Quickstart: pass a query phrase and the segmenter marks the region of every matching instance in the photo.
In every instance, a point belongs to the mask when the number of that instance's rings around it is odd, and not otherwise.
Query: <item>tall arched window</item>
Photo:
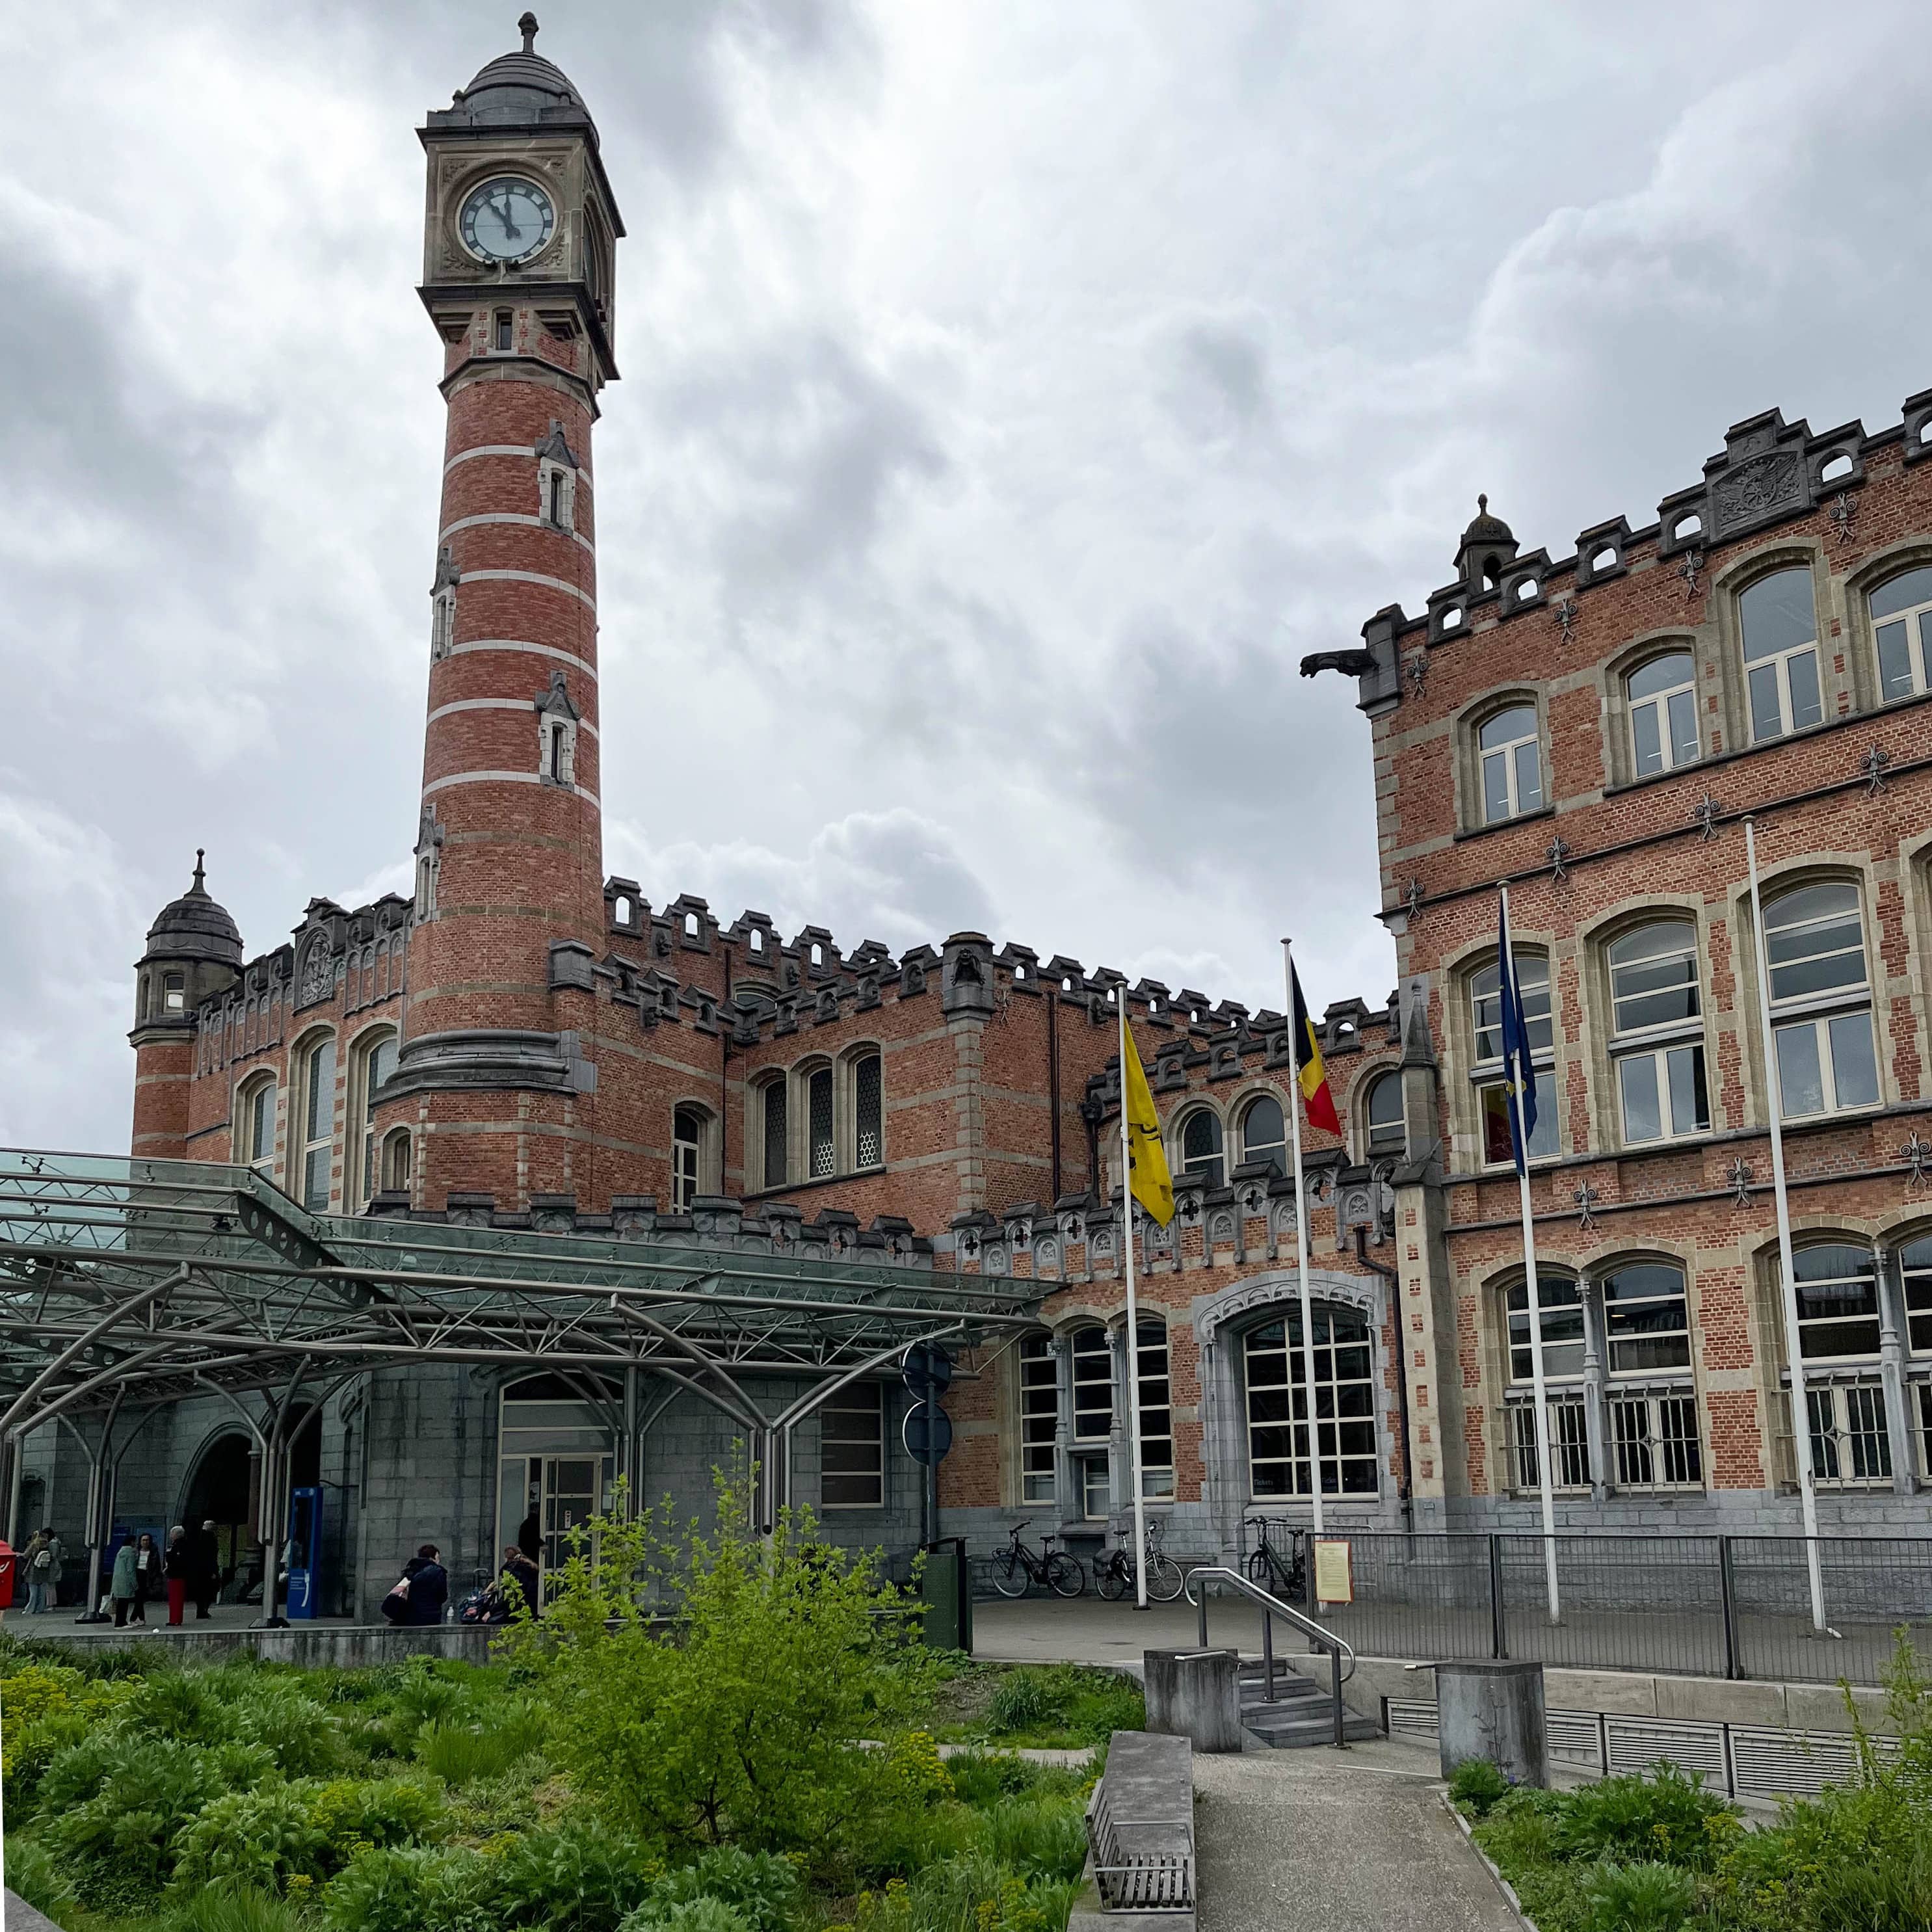
[[[1286,1128],[1281,1102],[1272,1095],[1263,1094],[1251,1101],[1243,1112],[1240,1123],[1241,1163],[1266,1162],[1276,1177],[1286,1174]]]
[[[1312,1494],[1308,1433],[1309,1400],[1304,1359],[1300,1307],[1291,1304],[1281,1318],[1250,1330],[1243,1340],[1252,1496],[1257,1501]],[[1317,1304],[1313,1310],[1315,1406],[1323,1495],[1374,1495],[1378,1488],[1372,1353],[1366,1321],[1354,1311]]]
[[[1880,1096],[1859,889],[1850,881],[1833,880],[1798,887],[1768,902],[1764,908],[1765,938],[1777,1064],[1777,1082],[1784,1118],[1794,1119],[1873,1104]]]
[[[1042,1334],[1025,1336],[1018,1351],[1021,1437],[1021,1500],[1025,1503],[1051,1504],[1054,1498],[1056,1450],[1058,1423],[1058,1391],[1057,1366],[1050,1336]]]
[[[1540,808],[1544,800],[1535,706],[1527,704],[1512,706],[1492,716],[1480,726],[1478,734],[1478,752],[1484,823],[1497,823]]]
[[[1695,762],[1700,752],[1692,653],[1671,652],[1650,659],[1626,676],[1625,688],[1630,721],[1634,772],[1638,777]]]
[[[884,1164],[882,1058],[875,1052],[863,1054],[852,1064],[851,1074],[854,1110],[854,1159],[856,1167],[866,1168]]]
[[[1150,1498],[1171,1498],[1174,1492],[1174,1465],[1168,1332],[1165,1322],[1159,1317],[1138,1314],[1136,1325],[1138,1352],[1143,1496]]]
[[[1824,716],[1818,668],[1813,579],[1809,569],[1801,567],[1780,570],[1750,586],[1738,599],[1754,742],[1764,741],[1816,724]]]
[[[1868,608],[1876,646],[1882,700],[1889,701],[1932,691],[1932,567],[1922,567],[1892,578],[1870,593]]]
[[[809,1075],[807,1083],[809,1176],[814,1179],[831,1176],[836,1170],[834,1096],[835,1083],[832,1070],[830,1066],[819,1068]]]
[[[1513,1160],[1507,1094],[1502,1079],[1501,970],[1493,960],[1474,974],[1469,982],[1474,1053],[1472,1071],[1481,1130],[1483,1159],[1489,1165]],[[1559,1149],[1549,965],[1546,957],[1516,951],[1514,958],[1537,1086],[1537,1117],[1528,1151],[1532,1159],[1552,1156]]]
[[[1900,1250],[1900,1261],[1904,1296],[1909,1349],[1915,1355],[1932,1354],[1932,1235],[1912,1242]]]
[[[700,1109],[686,1104],[674,1108],[672,1144],[672,1212],[688,1214],[700,1190],[700,1172],[706,1134],[706,1120]]]
[[[1612,1045],[1624,1142],[1630,1145],[1708,1130],[1709,1113],[1705,1069],[1696,928],[1689,920],[1666,920],[1645,925],[1616,939],[1608,948],[1612,1025]]]
[[[760,1127],[763,1165],[760,1184],[766,1189],[786,1185],[788,1177],[788,1088],[783,1076],[771,1080],[759,1090]]]
[[[373,1039],[357,1043],[355,1104],[359,1110],[356,1170],[360,1178],[361,1194],[356,1206],[364,1206],[383,1186],[377,1155],[377,1134],[375,1121],[375,1096],[381,1085],[394,1072],[398,1054],[397,1034],[386,1031]]]
[[[384,1139],[381,1160],[382,1187],[387,1191],[407,1192],[411,1186],[412,1166],[412,1144],[409,1129],[400,1127],[392,1130]]]
[[[1073,1462],[1081,1513],[1088,1520],[1102,1520],[1110,1514],[1112,1492],[1108,1465],[1108,1448],[1114,1418],[1112,1352],[1106,1330],[1096,1324],[1076,1329],[1071,1337]]]
[[[259,1078],[242,1090],[234,1136],[238,1161],[268,1179],[273,1178],[277,1088],[273,1077]]]
[[[1391,1069],[1373,1077],[1368,1088],[1364,1107],[1366,1156],[1370,1162],[1386,1159],[1400,1159],[1407,1150],[1400,1074]]]
[[[302,1205],[314,1211],[326,1212],[330,1200],[331,1163],[333,1144],[336,1048],[333,1035],[325,1036],[307,1049],[301,1060],[299,1112],[300,1142],[296,1163]]]
[[[1554,1486],[1572,1490],[1588,1487],[1591,1476],[1584,1408],[1580,1387],[1583,1372],[1584,1316],[1578,1282],[1561,1275],[1539,1272],[1538,1286],[1542,1365],[1556,1452],[1553,1472]],[[1510,1398],[1507,1406],[1514,1487],[1525,1492],[1540,1488],[1539,1444],[1541,1433],[1533,1400],[1534,1367],[1528,1286],[1526,1281],[1509,1288],[1504,1294]]]
[[[1691,1360],[1685,1280],[1682,1268],[1666,1262],[1627,1262],[1604,1276],[1601,1285],[1611,1389],[1608,1411],[1616,1483],[1625,1489],[1682,1489],[1702,1486],[1701,1453],[1695,1394],[1663,1389],[1626,1390],[1616,1386],[1620,1378],[1653,1378],[1681,1373],[1688,1378]]]
[[[1222,1122],[1212,1110],[1205,1107],[1196,1108],[1186,1116],[1180,1127],[1180,1175],[1198,1178],[1210,1187],[1219,1188],[1225,1181]]]
[[[1876,1373],[1882,1330],[1876,1259],[1870,1249],[1846,1243],[1823,1242],[1798,1247],[1793,1257],[1801,1354],[1804,1363],[1822,1362],[1844,1365],[1870,1364],[1870,1380],[1838,1380],[1806,1390],[1814,1480],[1834,1486],[1880,1486],[1891,1482],[1893,1467],[1883,1390]]]

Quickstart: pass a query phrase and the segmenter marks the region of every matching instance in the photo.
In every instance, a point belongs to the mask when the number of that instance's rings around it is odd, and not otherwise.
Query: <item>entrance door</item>
[[[571,1551],[570,1532],[608,1508],[615,1474],[614,1442],[602,1410],[556,1377],[530,1378],[505,1390],[501,1408],[499,1546],[514,1542],[548,1575],[568,1561]]]

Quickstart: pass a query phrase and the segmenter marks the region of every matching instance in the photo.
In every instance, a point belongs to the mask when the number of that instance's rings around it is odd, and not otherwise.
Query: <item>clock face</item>
[[[531,259],[548,243],[555,230],[555,210],[549,196],[542,187],[524,177],[506,176],[490,180],[472,191],[463,204],[458,224],[464,242],[474,254],[490,262],[516,263]]]

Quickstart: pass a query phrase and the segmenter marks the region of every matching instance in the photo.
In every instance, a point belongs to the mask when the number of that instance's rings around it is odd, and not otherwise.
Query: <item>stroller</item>
[[[513,1607],[506,1593],[499,1583],[490,1583],[475,1588],[464,1598],[458,1607],[455,1621],[462,1625],[508,1624],[513,1614]]]

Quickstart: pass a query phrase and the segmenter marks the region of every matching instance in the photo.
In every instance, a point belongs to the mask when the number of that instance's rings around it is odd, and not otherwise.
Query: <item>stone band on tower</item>
[[[440,1207],[448,1188],[489,1189],[502,1204],[596,1185],[580,1162],[591,1137],[595,1005],[580,965],[559,974],[554,954],[596,955],[604,936],[592,434],[599,390],[617,374],[610,350],[615,241],[625,232],[600,160],[595,124],[568,79],[532,50],[536,20],[524,15],[522,49],[494,60],[419,132],[428,160],[423,301],[445,344],[448,426],[432,604],[424,776],[416,849],[416,926],[400,1062],[377,1100],[382,1118],[417,1130],[416,1198]]]

